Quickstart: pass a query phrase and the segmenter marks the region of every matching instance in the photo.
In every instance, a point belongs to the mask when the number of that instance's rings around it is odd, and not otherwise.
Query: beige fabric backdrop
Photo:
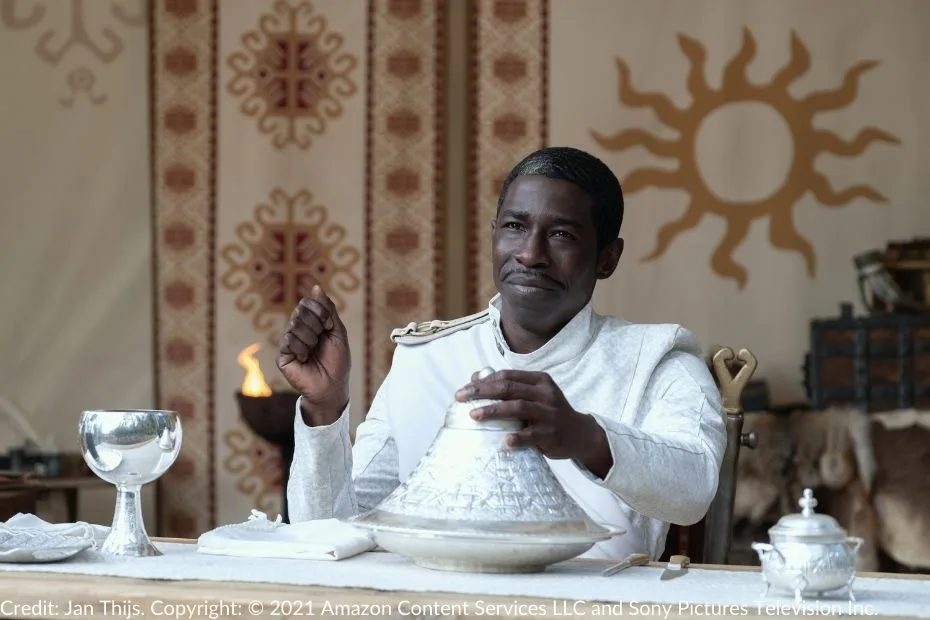
[[[704,345],[722,344],[753,349],[760,361],[759,375],[769,380],[775,401],[803,400],[802,367],[810,318],[836,315],[841,301],[858,301],[852,255],[919,234],[930,226],[930,212],[924,203],[930,184],[922,169],[930,154],[925,112],[930,102],[930,89],[923,77],[929,57],[922,36],[930,27],[930,4],[916,0],[885,3],[867,1],[779,2],[737,0],[716,2],[589,0],[582,11],[572,0],[551,0],[548,16],[533,2],[503,3],[526,8],[508,20],[492,12],[500,3],[478,2],[488,17],[480,19],[476,37],[479,56],[506,39],[528,67],[546,65],[537,109],[547,118],[545,143],[574,145],[601,156],[622,179],[627,202],[623,233],[627,248],[617,274],[596,291],[597,308],[636,321],[681,323],[694,330]],[[507,140],[505,131],[487,139],[482,132],[501,124],[500,114],[477,125],[477,169],[487,176],[486,153]],[[483,112],[501,100],[487,71],[477,81],[477,107]],[[483,268],[474,276],[484,304],[491,271]],[[494,215],[490,190],[480,203],[482,220]],[[522,92],[536,92],[531,71],[521,81]],[[481,221],[476,234],[488,235],[485,221]]]
[[[235,3],[156,3],[154,37],[157,267],[158,401],[185,414],[185,444],[177,465],[168,473],[161,508],[167,533],[191,537],[215,524],[247,519],[251,507],[275,514],[280,508],[282,473],[278,450],[257,437],[242,420],[236,396],[247,373],[236,361],[241,351],[257,343],[256,358],[270,387],[285,388],[273,363],[280,336],[294,306],[319,281],[334,299],[349,331],[353,357],[352,396],[354,426],[361,420],[391,361],[390,329],[414,319],[434,319],[441,303],[441,263],[436,232],[442,228],[442,2],[261,1]]]
[[[51,436],[59,449],[78,454],[77,422],[83,409],[153,406],[149,199],[147,34],[145,1],[80,2],[4,0],[0,5],[0,73],[5,77],[0,106],[3,138],[0,142],[0,299],[0,396],[13,402],[42,437]],[[112,492],[88,491],[81,496],[82,517],[107,523],[112,517]],[[19,430],[4,423],[0,414],[0,451],[23,442]]]
[[[365,66],[366,14],[364,3],[317,2],[303,5],[268,2],[221,4],[219,16],[219,59],[217,211],[216,404],[217,520],[248,517],[242,501],[266,511],[280,510],[280,471],[275,456],[241,421],[234,396],[246,374],[236,362],[238,352],[254,342],[262,345],[258,357],[270,383],[280,381],[273,361],[282,329],[301,293],[307,294],[314,280],[321,282],[330,292],[349,327],[352,351],[362,360],[365,353],[363,279],[364,216]],[[287,64],[303,60],[305,71],[330,71],[324,87],[308,80],[305,92],[279,91],[297,86],[286,79],[263,89],[257,75],[263,62],[277,59]],[[314,68],[315,56],[301,57],[297,47],[279,48],[280,57],[268,55],[268,48],[285,41],[299,45],[301,36],[314,40],[325,57]],[[364,378],[358,371],[353,377],[353,393],[359,400]]]
[[[253,342],[268,382],[278,384],[272,349],[297,286],[282,294],[268,282],[328,281],[343,306],[354,349],[353,401],[366,403],[388,368],[390,327],[483,307],[492,291],[486,243],[500,180],[517,158],[545,143],[573,144],[601,155],[624,180],[628,201],[624,231],[628,250],[618,273],[597,295],[598,309],[638,320],[683,322],[704,342],[753,347],[779,401],[801,397],[800,373],[810,317],[835,314],[838,302],[857,298],[851,254],[926,230],[927,123],[926,48],[918,37],[930,24],[927,3],[819,2],[634,2],[587,0],[583,14],[572,0],[480,1],[472,2],[471,89],[470,245],[466,259],[442,252],[445,135],[460,119],[446,119],[443,91],[456,76],[445,75],[444,3],[394,0],[352,4],[335,0],[231,3],[183,0],[150,2],[151,30],[144,27],[142,1],[102,2],[7,1],[0,3],[0,65],[8,79],[0,105],[5,139],[0,147],[2,197],[0,347],[7,359],[0,373],[0,394],[19,404],[42,434],[76,450],[73,425],[84,407],[174,407],[184,414],[185,452],[165,480],[162,533],[194,535],[218,522],[245,518],[249,507],[278,508],[276,455],[245,431],[233,396],[245,374],[235,356]],[[314,39],[332,53],[301,97],[324,97],[316,115],[295,96],[282,100],[273,80],[254,62],[269,40],[288,45]],[[752,84],[770,85],[775,74],[786,83],[770,86],[764,103],[740,105],[706,95],[692,106],[689,58],[702,60],[709,90],[719,89],[725,68],[743,47],[745,29],[756,47],[746,71]],[[656,92],[687,112],[662,114],[692,132],[696,148],[660,144],[678,138],[654,110],[619,99],[620,59],[635,90]],[[648,262],[662,226],[684,215],[690,203],[706,210],[721,201],[719,215],[707,214]],[[468,270],[469,308],[451,310],[442,304],[442,262]],[[753,219],[725,201],[765,200],[800,162],[788,193],[769,203],[776,217]],[[813,133],[796,101],[836,90],[858,65],[847,96],[814,98],[812,104],[837,108],[813,116]],[[713,257],[723,238],[746,221],[746,236],[731,252],[736,267]],[[835,189],[863,185],[862,196],[836,208],[818,173]],[[82,517],[108,522],[112,503],[84,501]],[[681,165],[685,179],[634,171],[651,167],[673,171]],[[3,448],[20,441],[6,425],[0,431]],[[811,243],[809,249],[788,236],[793,226]],[[792,54],[806,70],[789,79]],[[461,35],[467,23],[455,20],[447,28]],[[448,144],[459,161],[466,144]],[[730,85],[726,97],[753,90]]]
[[[245,374],[236,357],[246,347],[258,342],[260,366],[272,387],[282,387],[274,363],[274,349],[290,309],[315,281],[322,282],[337,301],[350,332],[353,351],[353,426],[362,418],[391,361],[390,329],[410,321],[435,319],[441,312],[444,149],[444,2],[255,1],[246,3],[184,0],[64,3],[5,0],[0,6],[4,76],[14,76],[1,102],[6,141],[2,145],[4,288],[0,343],[10,360],[0,378],[0,393],[22,406],[38,430],[73,450],[76,415],[86,407],[166,407],[182,412],[185,435],[181,456],[162,480],[158,517],[149,519],[150,531],[192,537],[217,523],[244,519],[253,506],[273,513],[280,508],[281,472],[277,452],[245,428],[235,398]],[[102,501],[92,520],[109,522],[113,503]],[[21,440],[5,425],[0,438],[5,448]]]

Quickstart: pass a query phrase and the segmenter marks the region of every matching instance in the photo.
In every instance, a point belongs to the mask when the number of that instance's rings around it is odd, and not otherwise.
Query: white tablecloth
[[[0,564],[0,571],[36,571],[166,580],[202,580],[256,582],[331,587],[354,587],[388,591],[443,592],[483,596],[527,596],[563,601],[610,602],[643,605],[647,603],[668,604],[675,614],[680,605],[713,605],[706,608],[708,616],[737,615],[718,606],[734,605],[753,613],[771,613],[798,615],[875,614],[930,618],[930,583],[922,579],[879,578],[858,578],[854,586],[856,602],[851,603],[844,593],[805,603],[798,609],[791,596],[772,593],[762,600],[763,586],[759,572],[692,568],[688,574],[672,581],[659,581],[661,569],[652,567],[633,567],[610,577],[601,577],[596,564],[585,560],[570,561],[552,566],[546,573],[525,575],[493,575],[444,572],[419,568],[404,558],[384,552],[372,552],[339,561],[250,558],[206,555],[197,552],[194,544],[156,543],[165,555],[148,558],[110,558],[90,549],[67,561],[49,564]]]

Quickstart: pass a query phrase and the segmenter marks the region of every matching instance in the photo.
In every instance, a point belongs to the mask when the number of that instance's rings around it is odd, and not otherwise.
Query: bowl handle
[[[848,545],[850,545],[850,551],[854,554],[858,552],[858,551],[864,543],[864,539],[860,537],[850,536],[843,541]]]
[[[760,562],[764,562],[764,555],[767,553],[773,553],[778,556],[782,563],[785,564],[785,559],[781,552],[774,545],[767,543],[753,542],[750,547],[756,551],[760,558]]]

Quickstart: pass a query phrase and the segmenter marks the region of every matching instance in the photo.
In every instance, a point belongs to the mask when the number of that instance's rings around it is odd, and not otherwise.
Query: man
[[[591,299],[596,282],[613,274],[624,246],[619,234],[624,202],[619,182],[607,166],[591,155],[572,148],[547,148],[529,155],[512,170],[503,185],[491,230],[494,276],[499,292],[483,312],[438,326],[412,324],[391,334],[397,345],[391,368],[351,446],[349,436],[349,349],[346,331],[331,300],[317,287],[295,309],[281,345],[277,366],[300,394],[295,422],[295,452],[287,491],[291,521],[347,516],[373,508],[409,475],[439,432],[450,400],[490,399],[502,401],[472,413],[477,419],[519,418],[527,425],[507,438],[511,446],[537,446],[567,491],[595,520],[623,527],[627,533],[596,545],[586,556],[614,558],[641,551],[656,559],[662,554],[669,523],[691,524],[701,520],[714,496],[726,440],[720,395],[691,334],[677,325],[639,325],[593,312]],[[476,371],[488,365],[498,371],[479,381]]]

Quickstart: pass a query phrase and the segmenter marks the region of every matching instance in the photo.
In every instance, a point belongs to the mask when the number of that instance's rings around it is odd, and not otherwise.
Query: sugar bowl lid
[[[845,541],[846,532],[832,516],[815,513],[814,509],[818,504],[810,488],[805,488],[799,503],[803,511],[781,517],[776,525],[769,529],[769,535],[773,542],[780,540],[787,540],[805,542],[828,543]]]

